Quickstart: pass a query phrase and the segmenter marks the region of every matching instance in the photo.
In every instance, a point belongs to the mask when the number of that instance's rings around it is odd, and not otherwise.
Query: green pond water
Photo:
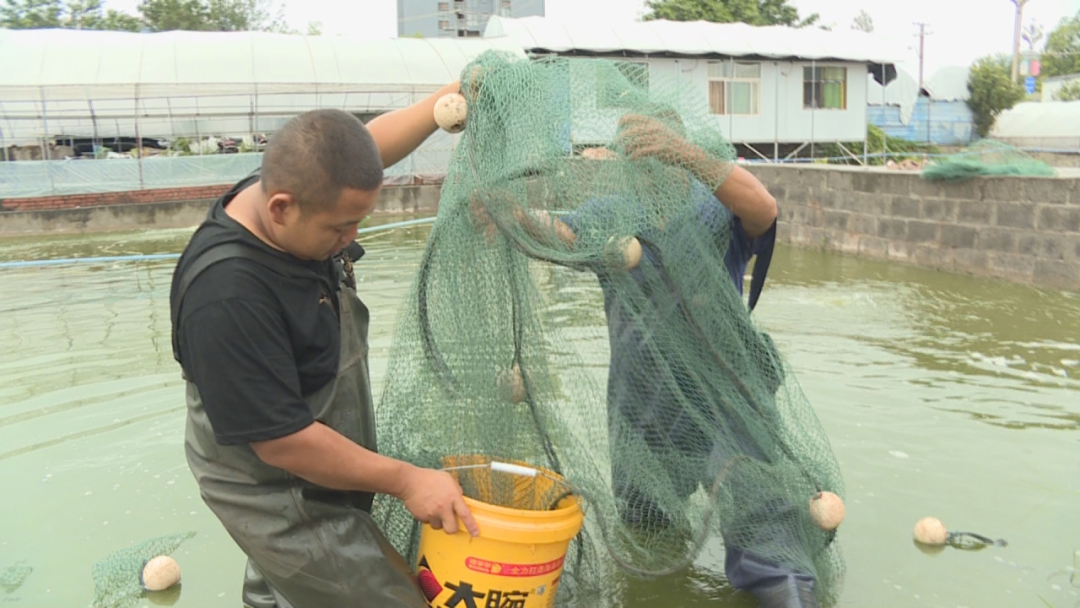
[[[834,255],[780,247],[757,316],[789,360],[831,438],[847,484],[847,518],[839,534],[848,568],[840,606],[910,607],[1071,607],[1080,605],[1080,375],[1080,296]],[[85,607],[94,595],[91,565],[113,552],[160,535],[196,531],[175,554],[184,571],[179,594],[144,597],[138,604],[238,608],[244,558],[199,497],[183,455],[184,403],[180,372],[171,355],[168,295],[174,261],[0,268],[0,574],[22,584],[0,585],[0,603],[17,607]],[[407,296],[429,228],[419,227],[364,235],[368,255],[357,267],[360,294],[372,311],[371,362],[378,399],[397,311]],[[751,597],[731,590],[723,576],[721,547],[711,544],[688,571],[659,580],[626,579],[611,590],[612,604],[628,607],[755,606]],[[180,252],[191,230],[0,240],[0,261]],[[939,516],[949,528],[1008,540],[1008,547],[923,553],[911,541],[912,525],[925,515]],[[604,321],[594,298],[561,298],[571,330],[596,337]],[[567,273],[560,285],[594,290],[595,279]]]

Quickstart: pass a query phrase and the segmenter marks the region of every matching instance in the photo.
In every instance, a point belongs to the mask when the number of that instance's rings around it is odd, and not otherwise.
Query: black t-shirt
[[[338,282],[334,261],[308,262],[269,247],[225,213],[225,206],[242,190],[258,181],[258,174],[244,179],[217,201],[181,256],[174,274],[171,298],[176,354],[187,378],[197,386],[217,441],[225,446],[279,438],[301,430],[314,422],[314,415],[303,399],[334,379],[339,362],[340,334],[337,296]],[[204,269],[190,284],[180,304],[177,292],[181,276],[203,252],[226,242],[254,248],[259,255],[273,257],[274,270],[255,260],[239,257],[228,258]]]

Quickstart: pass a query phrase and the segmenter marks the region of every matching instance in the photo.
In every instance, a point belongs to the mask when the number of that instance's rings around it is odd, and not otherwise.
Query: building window
[[[449,2],[440,2],[438,5],[438,10],[441,12],[447,12],[450,10],[450,6]]]
[[[761,115],[761,63],[729,62],[708,62],[709,105],[712,114],[729,115]]]
[[[846,110],[847,94],[847,67],[804,67],[804,108],[831,109]]]
[[[623,107],[627,105],[622,99],[629,93],[626,85],[646,91],[649,87],[649,81],[648,64],[643,62],[615,62],[615,66],[622,78],[618,78],[614,74],[598,72],[597,105],[602,108]]]
[[[443,30],[446,30],[451,29],[450,22],[449,20],[439,20],[439,28]]]

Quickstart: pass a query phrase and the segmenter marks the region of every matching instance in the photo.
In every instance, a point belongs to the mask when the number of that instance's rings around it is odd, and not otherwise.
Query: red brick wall
[[[117,205],[216,199],[231,188],[232,184],[225,185],[99,193],[22,198],[0,199],[0,211],[31,211]],[[406,180],[388,180],[385,187],[440,184],[441,178],[427,179],[416,177]]]
[[[0,211],[29,211],[53,209],[65,209],[114,205],[209,199],[215,199],[231,188],[232,184],[226,185],[133,191],[23,198],[0,200]]]

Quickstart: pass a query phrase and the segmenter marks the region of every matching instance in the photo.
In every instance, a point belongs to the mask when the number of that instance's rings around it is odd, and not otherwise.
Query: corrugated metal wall
[[[968,145],[973,139],[973,115],[966,102],[960,101],[945,102],[939,101],[931,101],[925,97],[920,97],[917,101],[911,120],[906,125],[901,122],[899,106],[870,105],[868,109],[868,119],[870,123],[880,128],[889,136],[912,141],[929,142],[935,145],[948,146]]]

